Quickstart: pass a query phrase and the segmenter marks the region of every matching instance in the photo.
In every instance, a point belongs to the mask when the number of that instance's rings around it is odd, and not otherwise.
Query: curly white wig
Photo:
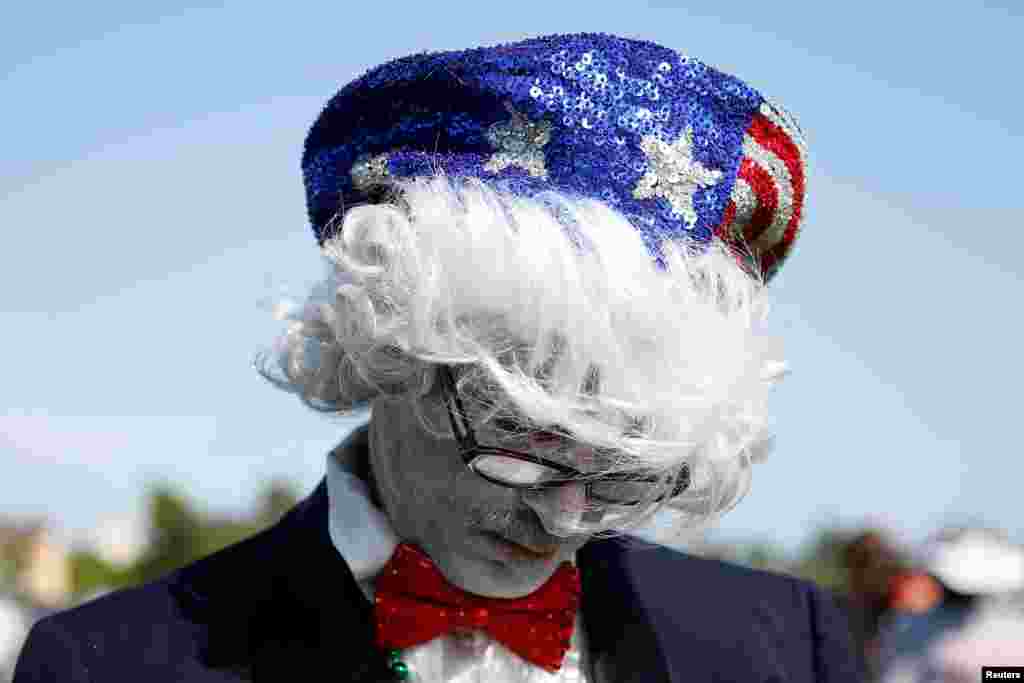
[[[515,197],[479,180],[456,181],[439,175],[396,182],[390,202],[352,207],[340,216],[335,236],[323,245],[329,275],[305,304],[288,315],[290,325],[275,353],[257,361],[261,374],[319,409],[347,413],[381,395],[406,396],[428,429],[418,405],[432,392],[439,363],[459,367],[458,385],[476,422],[516,430],[545,429],[617,454],[602,472],[642,470],[660,476],[668,487],[683,467],[689,468],[691,487],[664,507],[679,519],[664,529],[669,535],[706,523],[734,505],[748,490],[750,463],[765,454],[768,442],[767,400],[771,387],[785,372],[779,343],[764,331],[767,302],[762,281],[746,272],[721,242],[699,249],[679,240],[661,242],[662,265],[656,264],[636,227],[604,203],[551,193],[532,198]]]

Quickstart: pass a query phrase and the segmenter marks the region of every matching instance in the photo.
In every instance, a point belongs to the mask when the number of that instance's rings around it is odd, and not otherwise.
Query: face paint
[[[536,513],[547,532],[558,537],[569,537],[579,533],[578,526],[586,509],[587,499],[585,486],[581,484],[571,484],[557,488],[527,492],[524,496],[524,502]]]
[[[581,491],[554,493],[555,509],[563,521],[542,520],[539,511],[526,501],[526,492],[499,486],[473,473],[464,464],[454,440],[435,438],[424,429],[408,403],[392,399],[378,399],[373,405],[370,429],[370,459],[382,502],[399,538],[420,545],[450,582],[470,592],[495,597],[518,597],[538,589],[563,561],[572,561],[578,548],[589,539],[588,535],[567,533],[567,522],[579,507]],[[434,424],[443,424],[444,414],[425,416]],[[424,411],[436,409],[429,404]],[[582,489],[574,485],[566,489]]]

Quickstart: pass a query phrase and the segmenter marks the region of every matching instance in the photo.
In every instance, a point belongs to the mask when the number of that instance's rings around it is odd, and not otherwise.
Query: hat
[[[379,66],[342,88],[327,104],[307,135],[302,161],[308,212],[318,243],[332,237],[333,219],[348,206],[369,201],[392,180],[443,173],[452,178],[477,178],[517,195],[543,198],[545,190],[601,201],[621,212],[640,231],[653,257],[660,262],[658,243],[666,238],[683,239],[694,245],[708,245],[716,235],[734,248],[754,271],[769,279],[790,252],[801,222],[805,188],[805,147],[801,130],[789,114],[738,79],[683,54],[654,43],[602,34],[551,35],[500,46],[408,56]]]
[[[1003,533],[990,529],[978,527],[948,528],[929,540],[924,549],[923,558],[926,569],[952,590],[967,595],[983,595],[1004,594],[1024,590],[1024,548],[1011,542]]]

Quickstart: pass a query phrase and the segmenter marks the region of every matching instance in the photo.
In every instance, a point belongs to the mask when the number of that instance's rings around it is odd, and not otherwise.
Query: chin
[[[509,599],[523,597],[534,592],[542,586],[550,576],[545,576],[531,580],[527,580],[517,577],[513,580],[509,580],[505,577],[495,577],[493,581],[484,579],[477,575],[469,585],[459,587],[466,591],[484,597]]]
[[[572,557],[571,551],[568,558],[562,558],[560,552],[557,561],[546,563],[511,563],[497,559],[474,557],[453,557],[450,567],[451,571],[443,571],[450,582],[463,590],[481,596],[497,598],[519,598],[534,592],[542,586],[554,573],[561,562]]]

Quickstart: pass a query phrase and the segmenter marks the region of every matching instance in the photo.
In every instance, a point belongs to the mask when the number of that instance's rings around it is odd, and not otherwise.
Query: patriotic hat
[[[978,527],[944,529],[927,543],[923,553],[923,565],[929,572],[953,590],[966,595],[990,595],[1015,593],[1024,590],[1024,547],[1011,542],[1002,531]]]
[[[306,137],[302,162],[309,217],[320,244],[330,237],[335,216],[347,206],[371,201],[391,180],[444,172],[451,178],[481,178],[518,195],[531,196],[547,190],[604,201],[626,216],[639,229],[656,261],[661,259],[656,244],[666,238],[688,239],[693,244],[708,244],[715,234],[732,246],[748,266],[770,279],[790,251],[798,231],[804,203],[806,151],[801,130],[789,114],[738,79],[673,50],[648,42],[598,34],[546,36],[501,46],[407,56],[375,68],[341,89],[327,104]]]

